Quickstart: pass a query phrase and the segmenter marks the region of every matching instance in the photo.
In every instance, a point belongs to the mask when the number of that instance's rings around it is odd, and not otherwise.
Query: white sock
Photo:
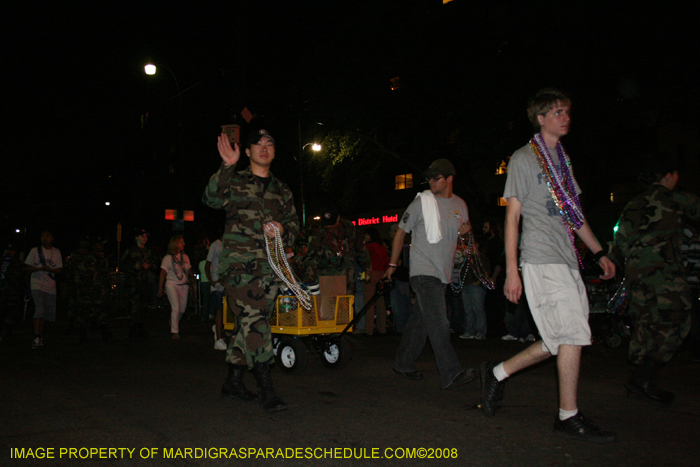
[[[499,382],[503,381],[504,380],[510,376],[505,372],[503,365],[503,362],[502,362],[495,367],[494,367],[493,371],[494,375]]]
[[[567,411],[560,408],[559,411],[559,419],[563,421],[574,416],[578,413],[578,409],[575,409],[571,411]]]

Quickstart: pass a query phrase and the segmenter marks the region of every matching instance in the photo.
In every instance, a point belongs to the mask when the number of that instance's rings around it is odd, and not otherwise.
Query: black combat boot
[[[259,395],[258,399],[262,408],[267,412],[270,413],[287,410],[287,404],[277,396],[276,397],[271,378],[269,364],[256,363],[254,369],[255,376],[259,390]]]
[[[245,401],[251,401],[257,399],[257,395],[246,389],[243,379],[245,373],[246,367],[241,365],[236,365],[228,363],[228,375],[221,389],[221,396],[226,398],[237,399]]]
[[[675,396],[672,392],[663,390],[656,387],[656,373],[662,364],[648,357],[644,357],[643,361],[636,367],[632,376],[624,385],[628,390],[628,395],[635,395],[652,404],[663,407],[667,407],[675,400]]]

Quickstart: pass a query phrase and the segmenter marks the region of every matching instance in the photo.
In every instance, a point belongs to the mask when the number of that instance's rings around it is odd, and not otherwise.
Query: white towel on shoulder
[[[440,215],[436,198],[434,194],[430,190],[426,190],[416,195],[421,198],[421,204],[427,239],[429,243],[434,244],[442,240],[442,235],[440,223]]]

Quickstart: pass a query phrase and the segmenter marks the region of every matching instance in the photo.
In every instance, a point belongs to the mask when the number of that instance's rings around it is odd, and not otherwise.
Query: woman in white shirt
[[[161,265],[161,270],[159,283],[158,296],[162,298],[165,282],[165,292],[172,308],[170,321],[172,337],[175,339],[179,339],[179,322],[187,307],[189,284],[192,280],[192,271],[190,262],[188,257],[184,252],[185,241],[181,235],[175,235],[170,239],[168,247],[168,253],[163,259]]]

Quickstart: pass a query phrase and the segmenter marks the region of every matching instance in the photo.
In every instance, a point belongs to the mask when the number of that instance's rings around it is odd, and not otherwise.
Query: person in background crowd
[[[17,250],[12,244],[8,245],[3,254],[0,272],[0,344],[4,336],[10,336],[12,331],[12,327],[15,322],[19,321],[18,316],[20,315],[22,304],[22,272],[24,267],[19,258]]]
[[[485,305],[485,301],[487,290],[475,273],[472,266],[463,279],[462,297],[465,321],[465,330],[459,337],[463,339],[474,339],[481,340],[486,338],[487,334],[487,326]],[[481,252],[481,243],[474,236],[473,253],[471,254],[478,256],[478,263],[482,265],[486,271],[490,271],[490,264],[488,258]],[[465,255],[465,262],[470,259]]]
[[[123,255],[120,263],[124,274],[124,296],[128,298],[130,305],[129,330],[129,338],[133,339],[144,338],[147,334],[144,328],[145,311],[147,306],[147,302],[152,293],[151,290],[158,259],[147,245],[149,234],[145,229],[135,229],[135,245],[128,249]]]
[[[219,239],[215,240],[211,245],[209,249],[209,253],[206,260],[205,273],[209,280],[212,308],[214,311],[214,324],[212,329],[214,333],[214,348],[217,350],[226,350],[228,346],[223,338],[223,307],[224,285],[220,282],[218,272],[219,260],[222,249],[222,244],[223,234]]]
[[[321,228],[314,232],[309,241],[307,252],[302,260],[303,268],[303,277],[305,281],[319,281],[320,277],[327,276],[344,278],[346,286],[346,294],[351,295],[355,292],[354,263],[355,259],[365,271],[371,270],[371,260],[366,249],[356,247],[356,232],[355,227],[349,220],[341,218],[337,208],[333,206],[326,206],[321,216]]]
[[[60,273],[63,267],[61,252],[53,246],[54,239],[50,231],[44,231],[41,235],[41,245],[31,249],[25,261],[26,268],[31,274],[30,284],[32,297],[35,306],[34,323],[34,332],[35,336],[32,342],[32,349],[43,348],[43,331],[45,321],[54,322],[56,317],[56,299],[57,295],[56,280],[56,275]]]
[[[164,290],[171,306],[171,315],[170,322],[172,338],[176,339],[180,339],[179,330],[179,323],[182,316],[186,311],[188,299],[188,293],[190,289],[189,284],[194,284],[192,269],[188,255],[184,253],[185,242],[182,235],[175,235],[170,239],[166,256],[162,259],[158,291],[158,297],[162,297]]]
[[[364,245],[371,259],[371,268],[369,272],[369,279],[364,285],[364,299],[365,303],[373,297],[377,290],[377,285],[384,275],[389,263],[388,253],[386,248],[382,242],[379,232],[376,228],[370,227],[365,230],[364,239]],[[365,316],[365,324],[364,329],[365,335],[372,336],[375,328],[375,315],[376,317],[376,330],[379,335],[386,335],[386,321],[387,315],[384,297],[381,297],[371,306],[368,309]]]

